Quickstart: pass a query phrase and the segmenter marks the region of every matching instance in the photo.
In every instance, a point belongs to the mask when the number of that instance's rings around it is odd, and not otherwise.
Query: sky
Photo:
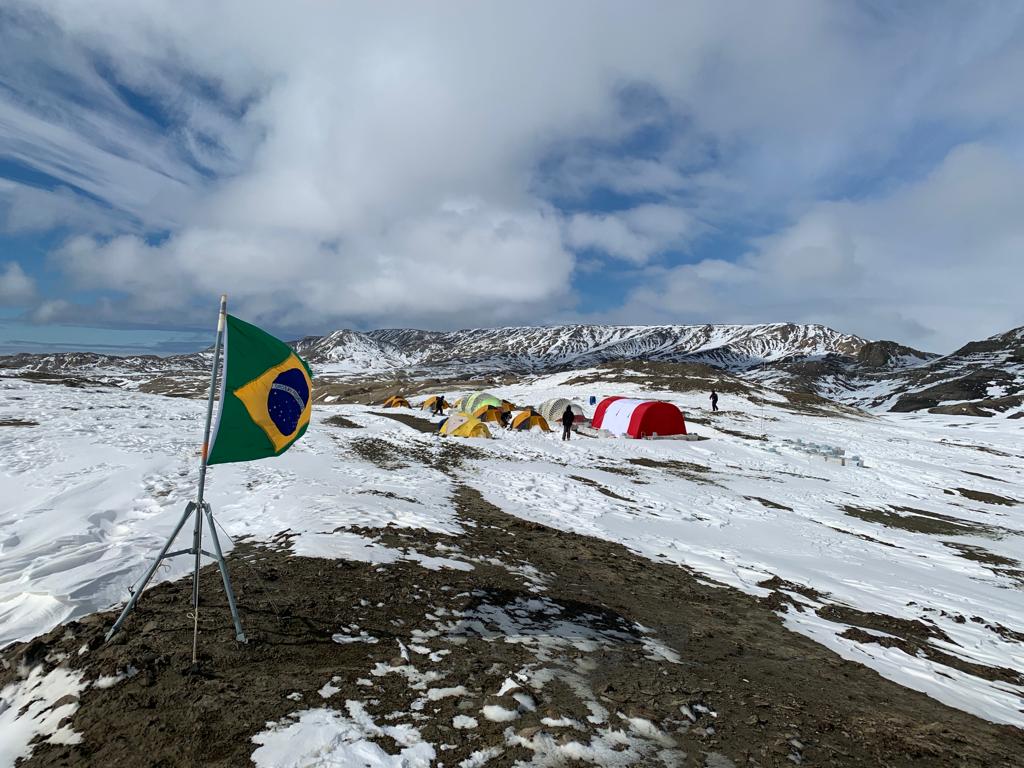
[[[407,326],[439,329],[573,322],[633,324],[815,322],[873,339],[890,339],[938,353],[1024,324],[1024,4],[1017,2],[647,1],[376,3],[158,0],[6,0],[0,7],[0,352],[87,348],[161,354],[208,345],[221,292],[234,313],[287,338],[333,330]]]

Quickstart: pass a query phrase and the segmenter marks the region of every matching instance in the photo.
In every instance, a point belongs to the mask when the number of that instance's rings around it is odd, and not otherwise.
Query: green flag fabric
[[[254,326],[228,314],[224,339],[224,358],[220,390],[221,394],[216,422],[210,438],[207,463],[214,464],[248,461],[280,455],[304,434],[309,422],[311,410],[312,380],[309,365],[283,342]]]

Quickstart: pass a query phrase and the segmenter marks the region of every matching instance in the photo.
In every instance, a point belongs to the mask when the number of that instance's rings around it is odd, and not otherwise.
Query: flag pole
[[[220,354],[225,327],[227,295],[221,294],[217,328],[211,371],[211,375],[201,454],[201,459],[196,502],[196,511],[193,535],[194,566],[193,577],[193,621],[194,625],[192,663],[197,663],[199,592],[199,574],[201,567],[201,551],[205,485],[209,447],[209,443],[220,362]]]
[[[193,581],[193,609],[198,610],[198,577],[200,566],[203,508],[211,426],[220,362],[220,353],[225,325],[227,294],[221,296],[213,358],[203,438],[196,504],[196,508],[201,513],[196,515],[193,536],[193,547],[195,554]]]
[[[221,295],[220,307],[214,351],[201,457],[200,471],[196,502],[188,503],[179,521],[158,555],[134,590],[130,590],[131,596],[118,618],[107,634],[105,640],[109,642],[118,631],[132,610],[162,561],[169,558],[186,554],[194,556],[193,584],[193,651],[193,665],[197,660],[199,586],[199,574],[202,554],[217,561],[222,577],[236,633],[236,640],[243,643],[247,641],[242,629],[227,567],[219,542],[211,507],[204,499],[205,487],[213,409],[220,369],[220,354],[226,332],[226,295]],[[194,525],[192,548],[169,552],[170,548],[192,514],[196,516]],[[202,549],[202,517],[206,515],[214,548],[212,553]]]

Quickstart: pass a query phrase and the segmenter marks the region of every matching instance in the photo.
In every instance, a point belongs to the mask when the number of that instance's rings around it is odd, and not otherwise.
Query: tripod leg
[[[197,510],[193,534],[193,550],[195,558],[194,562],[192,599],[193,611],[198,610],[199,598],[199,573],[201,566],[202,513]]]
[[[247,640],[242,628],[230,579],[228,568],[220,546],[212,513],[212,508],[208,503],[204,503],[203,507],[209,525],[210,533],[213,543],[219,568],[221,572],[225,590],[236,633],[236,641],[246,644]]]
[[[133,594],[118,618],[105,637],[106,643],[119,629],[143,592],[169,549],[191,514],[195,511],[195,503],[189,501],[182,516],[174,530],[165,543],[159,554],[153,562],[139,586]]]

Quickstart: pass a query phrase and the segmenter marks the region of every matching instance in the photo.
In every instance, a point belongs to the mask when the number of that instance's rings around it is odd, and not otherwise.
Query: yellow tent
[[[500,423],[502,415],[506,412],[502,408],[491,405],[484,405],[473,412],[472,416],[477,419],[483,422],[493,422]]]
[[[427,398],[421,405],[421,409],[428,410],[434,410],[438,400],[440,397],[441,401],[442,408],[449,408],[453,406],[444,399],[443,396],[434,395]]]
[[[488,438],[492,435],[484,423],[470,415],[463,412],[459,412],[451,415],[442,423],[439,430],[440,434],[446,436]]]
[[[385,400],[382,407],[389,408],[402,407],[409,408],[411,407],[408,401],[404,398],[400,396],[393,396]]]
[[[501,405],[502,410],[512,412],[510,411],[519,410],[519,408],[509,401],[503,399]]]
[[[537,428],[545,432],[551,431],[547,421],[541,416],[535,412],[528,410],[519,413],[514,416],[511,422],[511,428],[515,430],[529,431],[535,428]]]

